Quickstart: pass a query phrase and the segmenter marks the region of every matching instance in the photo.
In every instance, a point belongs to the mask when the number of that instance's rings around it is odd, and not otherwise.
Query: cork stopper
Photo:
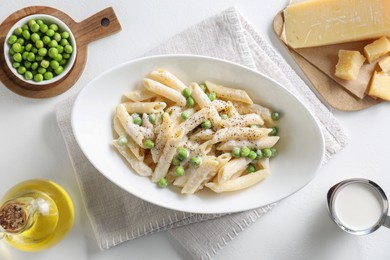
[[[26,204],[14,201],[10,201],[3,205],[0,209],[0,225],[4,230],[6,232],[12,233],[16,233],[24,229],[27,224],[27,214],[25,208],[27,206]]]

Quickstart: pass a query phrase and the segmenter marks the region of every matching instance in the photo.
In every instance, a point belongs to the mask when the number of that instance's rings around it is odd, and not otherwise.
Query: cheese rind
[[[360,70],[366,58],[357,51],[345,50],[339,50],[338,55],[339,59],[336,68],[335,76],[336,76],[342,79],[349,80],[355,80],[358,76]]]
[[[373,60],[374,60],[382,56],[388,54],[386,53],[390,52],[390,43],[387,37],[381,37],[381,38],[369,44],[364,47],[364,53],[366,57],[370,64]]]
[[[388,56],[384,58],[379,61],[378,64],[382,71],[388,73],[386,72],[390,71],[390,56]]]
[[[387,73],[383,72],[379,72],[375,71],[372,78],[371,83],[369,87],[368,94],[371,96],[387,100],[390,100],[390,77]]]
[[[390,36],[390,0],[310,0],[289,5],[284,11],[285,31],[286,40],[287,44],[294,48],[311,47],[378,38],[384,36]]]

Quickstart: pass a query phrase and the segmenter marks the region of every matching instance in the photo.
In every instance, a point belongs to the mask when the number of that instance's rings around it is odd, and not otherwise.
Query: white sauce
[[[360,183],[353,183],[348,185],[347,185],[340,190],[336,196],[334,206],[335,216],[341,224],[350,229],[355,231],[368,229],[374,226],[382,216],[383,212],[382,205],[382,200],[376,190],[372,187],[366,184]]]

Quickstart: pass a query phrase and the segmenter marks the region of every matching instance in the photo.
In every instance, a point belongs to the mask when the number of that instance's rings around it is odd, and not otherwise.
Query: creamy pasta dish
[[[144,79],[142,88],[124,93],[123,101],[116,108],[113,123],[113,127],[117,135],[113,141],[114,146],[137,174],[150,177],[152,181],[162,188],[172,185],[180,188],[182,194],[192,194],[206,187],[217,193],[240,190],[251,186],[264,180],[270,172],[269,160],[277,155],[278,151],[274,146],[279,141],[278,130],[274,123],[280,118],[280,114],[258,104],[254,104],[248,94],[242,89],[227,87],[211,82],[185,84],[173,74],[163,69],[153,71]]]

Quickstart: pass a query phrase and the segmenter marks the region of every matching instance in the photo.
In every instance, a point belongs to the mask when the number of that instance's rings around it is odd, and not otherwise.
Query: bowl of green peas
[[[21,80],[29,84],[36,85],[46,85],[51,84],[60,80],[69,73],[75,62],[77,51],[76,42],[74,36],[68,26],[56,17],[44,14],[34,14],[23,18],[13,25],[8,33],[4,45],[4,56],[9,68],[14,75]]]

